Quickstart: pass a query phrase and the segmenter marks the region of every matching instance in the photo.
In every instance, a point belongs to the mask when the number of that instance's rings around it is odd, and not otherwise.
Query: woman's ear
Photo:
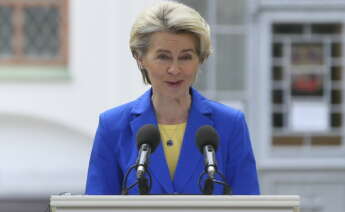
[[[143,70],[144,68],[144,67],[142,63],[142,61],[141,63],[138,59],[137,63],[140,70]]]
[[[136,60],[139,68],[141,71],[144,67],[144,66],[143,63],[144,65],[143,58],[142,57],[136,56]]]
[[[144,68],[142,60],[138,58],[136,58],[137,65],[139,69],[139,70],[143,70]]]

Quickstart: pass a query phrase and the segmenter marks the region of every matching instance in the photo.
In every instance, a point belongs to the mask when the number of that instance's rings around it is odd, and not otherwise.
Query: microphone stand
[[[214,176],[210,176],[206,179],[203,187],[202,188],[201,182],[204,175],[209,174],[205,171],[200,175],[199,180],[199,186],[200,192],[201,190],[204,195],[211,195],[212,193],[214,188],[214,184],[218,184],[223,186],[223,195],[231,195],[232,192],[231,189],[230,185],[226,183],[225,176],[221,173],[217,171],[216,171]],[[215,176],[217,175],[219,176],[223,179],[221,180],[217,180]]]
[[[208,177],[205,182],[204,185],[203,189],[202,190],[203,194],[207,195],[211,195],[213,191],[214,187],[214,183],[212,178]]]
[[[145,168],[145,174],[146,172],[149,177],[149,179],[148,181],[144,174],[138,176],[136,182],[127,187],[128,175],[129,177],[130,172],[137,169],[138,165],[136,164],[129,168],[128,171],[127,171],[122,184],[122,189],[121,194],[124,195],[128,195],[128,192],[132,189],[137,185],[138,185],[138,187],[140,195],[148,195],[151,190],[152,186],[152,176],[150,172]]]
[[[142,175],[137,179],[139,191],[140,195],[148,195],[149,193],[150,188],[149,187],[147,178],[143,175]]]

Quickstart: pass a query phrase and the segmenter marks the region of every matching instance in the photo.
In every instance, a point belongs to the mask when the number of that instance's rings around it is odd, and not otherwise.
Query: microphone
[[[217,167],[215,153],[217,150],[219,139],[218,135],[216,131],[212,126],[206,125],[201,127],[200,127],[196,134],[196,144],[201,153],[204,155],[205,161],[205,169],[211,179],[214,179],[215,175],[217,172]]]
[[[204,125],[197,130],[196,137],[196,144],[201,153],[204,155],[205,161],[205,171],[200,175],[199,180],[199,187],[203,194],[209,195],[212,194],[214,187],[214,183],[218,184],[223,186],[223,194],[231,194],[231,187],[226,183],[226,179],[224,175],[217,171],[217,164],[215,154],[217,150],[219,141],[219,137],[216,131],[213,127],[208,125]],[[201,186],[201,181],[203,177],[207,173],[209,177],[206,179],[203,189]],[[217,173],[217,178],[221,178],[222,180],[215,179]]]
[[[136,137],[137,143],[137,147],[139,150],[138,157],[136,162],[137,168],[137,179],[142,179],[142,176],[143,177],[149,161],[150,154],[154,152],[156,148],[159,144],[161,139],[159,131],[155,126],[151,124],[147,124],[140,128],[138,132]]]

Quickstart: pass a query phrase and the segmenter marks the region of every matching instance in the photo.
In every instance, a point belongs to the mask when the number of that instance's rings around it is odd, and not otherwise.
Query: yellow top
[[[177,164],[179,157],[181,147],[185,130],[186,124],[187,123],[183,123],[179,124],[168,125],[164,124],[158,124],[161,136],[163,149],[164,149],[165,156],[169,170],[171,179],[173,179]]]

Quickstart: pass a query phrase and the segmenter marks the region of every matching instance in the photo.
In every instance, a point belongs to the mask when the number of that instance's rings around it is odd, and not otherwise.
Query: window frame
[[[328,163],[333,165],[343,163],[345,152],[345,133],[341,132],[343,140],[341,145],[321,147],[302,147],[298,146],[274,147],[272,141],[273,132],[271,115],[273,111],[271,96],[272,85],[271,70],[273,63],[271,51],[271,47],[273,40],[272,29],[272,25],[278,23],[341,23],[345,28],[345,15],[340,12],[329,11],[307,12],[302,13],[289,11],[267,11],[258,18],[259,30],[256,37],[252,36],[252,39],[256,41],[251,45],[255,53],[252,57],[253,61],[253,65],[256,64],[256,70],[251,77],[251,80],[254,84],[251,89],[253,99],[250,100],[250,111],[261,111],[254,115],[253,125],[257,126],[254,130],[252,134],[261,144],[259,147],[262,167],[275,167],[280,168],[281,164],[297,166],[304,166],[311,159],[327,159]],[[345,39],[343,36],[342,42],[343,53],[345,48]],[[343,54],[342,59],[342,67],[345,67],[345,58]],[[340,110],[344,113],[345,108],[343,103]],[[341,85],[343,91],[345,86],[345,80]]]
[[[69,56],[68,53],[68,47],[69,45],[68,41],[69,29],[68,22],[69,18],[68,5],[68,0],[34,0],[36,1],[28,0],[0,0],[0,6],[11,7],[13,8],[12,20],[13,34],[13,38],[11,44],[12,49],[13,48],[13,58],[0,58],[0,65],[3,66],[23,65],[34,66],[56,66],[67,65]],[[33,7],[34,6],[40,6],[55,7],[59,9],[60,19],[59,29],[60,49],[59,53],[56,58],[52,59],[48,59],[38,58],[33,59],[24,55],[23,50],[23,27],[24,17],[23,8]]]

